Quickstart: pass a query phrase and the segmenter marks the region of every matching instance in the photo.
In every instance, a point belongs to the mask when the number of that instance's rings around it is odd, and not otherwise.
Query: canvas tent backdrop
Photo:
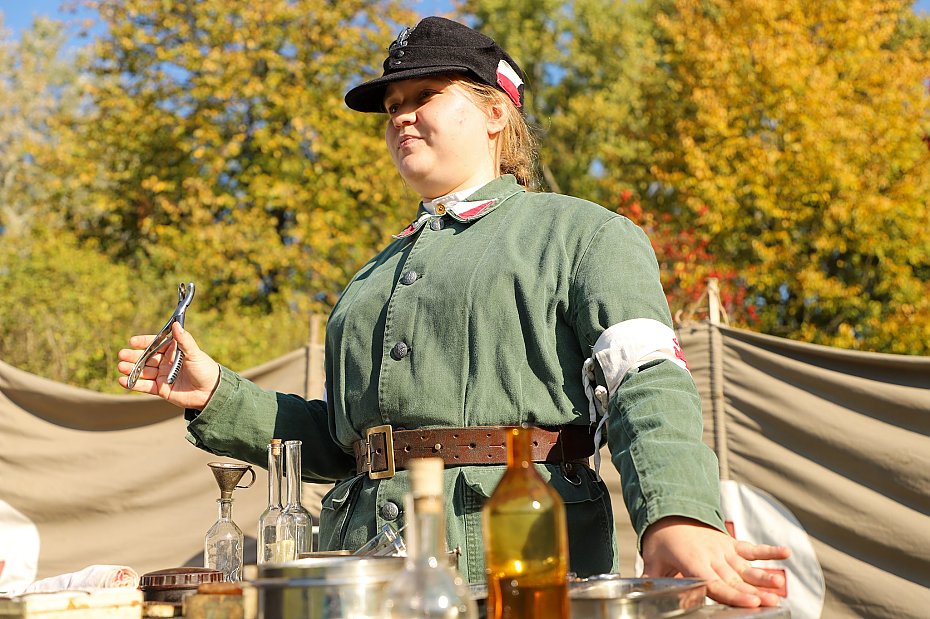
[[[825,617],[925,617],[930,592],[930,358],[852,352],[799,343],[716,325],[698,323],[679,329],[680,339],[703,400],[706,442],[719,454],[722,477],[749,484],[775,497],[797,517],[811,537],[826,580]],[[196,449],[184,440],[185,427],[180,411],[155,398],[134,395],[110,396],[65,386],[28,374],[0,362],[0,498],[35,524],[40,536],[38,578],[101,563],[127,565],[141,572],[200,562],[204,533],[216,519],[218,490],[206,462],[221,459]],[[322,346],[312,344],[243,374],[266,388],[308,396],[322,393]],[[247,552],[253,559],[256,519],[266,504],[267,475],[258,470],[258,481],[251,489],[237,491],[233,517],[247,535]],[[612,493],[621,547],[621,571],[631,577],[636,544],[619,491],[619,479],[607,457],[601,469]],[[304,484],[304,503],[316,514],[327,486]]]

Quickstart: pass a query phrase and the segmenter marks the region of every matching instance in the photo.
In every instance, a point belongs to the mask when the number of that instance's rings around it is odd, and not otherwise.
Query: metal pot
[[[380,616],[383,608],[383,590],[387,584],[404,566],[404,557],[364,557],[351,555],[307,558],[280,564],[263,564],[258,566],[258,579],[252,582],[258,592],[258,619],[359,619]]]

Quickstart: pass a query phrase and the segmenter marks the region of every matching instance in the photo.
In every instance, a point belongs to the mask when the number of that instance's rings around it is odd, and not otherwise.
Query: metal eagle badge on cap
[[[403,48],[407,46],[409,37],[413,29],[409,27],[405,27],[398,35],[396,39],[390,45],[388,49],[391,66],[397,66],[401,64],[400,58],[405,54]]]
[[[389,45],[389,50],[392,51],[398,48],[406,46],[410,35],[413,29],[409,27],[405,27],[405,28],[401,30],[396,39]]]

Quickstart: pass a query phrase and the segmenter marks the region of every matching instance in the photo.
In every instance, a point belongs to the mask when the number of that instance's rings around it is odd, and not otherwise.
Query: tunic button
[[[435,218],[430,221],[429,225],[430,229],[434,231],[438,231],[442,229],[443,225],[442,220],[438,218]]]
[[[380,513],[382,517],[386,520],[391,521],[395,520],[399,514],[399,509],[396,503],[388,501],[381,506]]]
[[[435,211],[437,215],[444,215],[446,212],[446,208],[444,204],[440,204],[435,207]]]
[[[419,277],[418,273],[414,271],[406,271],[402,276],[400,280],[403,285],[409,285],[417,281]]]
[[[395,360],[400,360],[407,356],[410,349],[408,345],[404,342],[399,342],[391,349],[390,356]]]

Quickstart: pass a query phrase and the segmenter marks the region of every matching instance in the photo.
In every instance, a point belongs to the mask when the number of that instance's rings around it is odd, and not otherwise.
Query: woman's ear
[[[493,103],[487,110],[487,129],[489,137],[494,137],[503,131],[507,124],[507,114],[502,103]]]

